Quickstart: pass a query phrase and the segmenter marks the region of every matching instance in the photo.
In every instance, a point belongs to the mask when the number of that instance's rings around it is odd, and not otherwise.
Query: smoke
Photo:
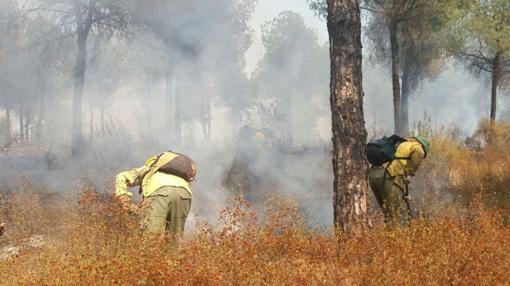
[[[324,38],[326,26],[315,29],[309,27],[313,12],[300,9],[307,6],[306,2],[287,1],[289,7],[297,7],[306,14],[304,18],[296,12],[276,13],[268,1],[261,1],[261,10],[255,10],[254,1],[242,0],[189,1],[132,1],[129,7],[134,25],[122,33],[102,34],[95,29],[89,39],[87,68],[82,112],[84,117],[85,156],[80,159],[70,159],[70,148],[72,109],[72,70],[76,48],[72,37],[59,39],[28,49],[23,49],[62,22],[54,12],[41,16],[29,35],[22,28],[0,32],[0,54],[1,138],[7,140],[6,119],[10,110],[11,136],[20,133],[19,117],[28,120],[29,140],[12,144],[0,157],[0,181],[11,184],[22,175],[59,191],[71,191],[79,178],[85,177],[99,187],[113,193],[112,184],[115,174],[124,170],[141,166],[148,157],[169,149],[187,154],[198,163],[197,183],[193,187],[193,214],[212,221],[230,195],[242,193],[256,205],[263,201],[264,196],[276,193],[296,199],[311,224],[331,225],[332,219],[332,177],[330,153],[329,74],[329,50]],[[436,80],[424,83],[411,99],[411,122],[421,121],[425,112],[430,116],[435,127],[455,125],[470,132],[488,111],[486,88],[452,63]],[[365,113],[367,127],[371,133],[389,133],[393,126],[391,88],[388,68],[371,63],[366,59],[364,66]],[[66,35],[74,27],[62,26],[57,35]],[[18,37],[13,47],[12,34]],[[16,52],[17,58],[5,56]],[[34,18],[21,18],[30,23]],[[26,107],[24,114],[19,107]]]

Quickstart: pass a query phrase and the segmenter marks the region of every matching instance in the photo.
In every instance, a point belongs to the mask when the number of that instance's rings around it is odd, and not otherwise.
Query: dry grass
[[[113,202],[104,199],[94,190],[83,189],[76,201],[70,204],[69,198],[53,197],[50,203],[45,201],[46,192],[30,191],[10,194],[4,206],[4,217],[12,227],[3,239],[15,243],[32,234],[43,234],[46,239],[46,246],[23,250],[17,255],[0,261],[0,280],[3,285],[397,285],[508,285],[510,279],[510,226],[505,224],[501,213],[477,205],[461,215],[458,211],[447,211],[434,219],[415,221],[411,226],[390,230],[385,229],[379,224],[362,234],[338,237],[326,230],[320,231],[310,229],[301,221],[298,209],[289,202],[275,201],[262,217],[258,217],[245,202],[239,200],[220,214],[222,224],[215,227],[203,223],[193,234],[184,238],[178,247],[172,247],[171,243],[159,240],[143,240],[138,233],[136,219],[125,213]],[[17,216],[6,217],[5,213],[13,213]]]
[[[433,140],[434,153],[423,168],[428,177],[417,178],[423,188],[446,190],[462,198],[463,206],[440,207],[431,218],[413,221],[411,226],[388,230],[375,218],[374,227],[360,234],[334,236],[331,230],[317,230],[306,226],[297,208],[292,202],[281,200],[270,201],[266,210],[257,213],[241,200],[236,200],[219,214],[221,224],[213,226],[203,222],[175,248],[169,241],[143,239],[138,232],[137,218],[121,210],[117,204],[96,190],[84,185],[75,193],[67,196],[57,195],[22,180],[13,192],[7,192],[1,199],[0,218],[8,223],[7,233],[0,240],[1,245],[22,244],[23,240],[34,235],[43,235],[46,243],[42,248],[23,248],[18,255],[0,260],[0,284],[5,285],[510,285],[510,226],[507,220],[509,183],[510,151],[509,144],[495,144],[472,150],[451,133],[438,134]],[[430,182],[431,175],[440,182]]]

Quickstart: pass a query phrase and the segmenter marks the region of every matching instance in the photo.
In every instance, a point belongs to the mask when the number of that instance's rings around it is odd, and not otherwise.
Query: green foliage
[[[315,15],[322,18],[326,18],[327,16],[327,4],[326,0],[307,0],[307,4],[308,3],[311,10],[314,11]]]
[[[365,9],[371,12],[366,35],[369,40],[369,51],[373,59],[388,65],[391,59],[390,51],[389,32],[390,23],[396,23],[402,69],[401,73],[407,73],[405,77],[412,93],[423,79],[434,79],[442,70],[444,63],[443,53],[440,44],[444,29],[452,19],[449,12],[452,1],[442,1],[438,0],[430,1],[421,0],[411,1],[394,0],[390,1],[380,1],[364,0]]]
[[[498,64],[500,66],[502,74],[500,79],[508,78],[510,70],[510,2],[505,0],[477,1],[472,0],[468,1],[459,1],[456,12],[457,21],[451,28],[449,38],[447,42],[450,51],[462,61],[466,63],[469,70],[475,74],[485,77],[489,77],[492,73],[494,66],[496,56],[498,53],[500,58]]]
[[[486,43],[487,46],[495,50],[501,50],[507,53],[510,51],[510,2],[506,0],[491,0],[489,1],[473,1],[466,12],[464,21],[467,32],[472,34],[472,36]]]

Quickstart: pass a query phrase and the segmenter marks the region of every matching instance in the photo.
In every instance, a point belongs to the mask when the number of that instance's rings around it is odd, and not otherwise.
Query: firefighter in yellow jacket
[[[173,235],[181,235],[190,210],[192,194],[191,189],[191,183],[194,179],[196,172],[195,163],[184,155],[171,152],[164,152],[158,156],[150,157],[142,167],[137,168],[119,173],[116,177],[115,193],[116,197],[120,200],[126,209],[130,209],[137,208],[131,202],[132,193],[128,191],[129,187],[140,186],[140,192],[143,198],[139,212],[141,216],[141,229],[145,232],[151,234],[158,234],[169,233]],[[172,162],[177,162],[181,162],[180,167],[185,166],[182,174],[177,175],[173,172],[166,172],[164,168]]]
[[[417,136],[406,139],[408,140],[399,144],[395,156],[397,158],[403,158],[394,160],[381,166],[374,166],[370,169],[369,178],[369,184],[377,200],[384,213],[386,222],[392,224],[401,221],[407,221],[409,218],[409,210],[404,206],[404,202],[408,203],[407,185],[409,177],[414,176],[426,155],[429,151],[429,143],[427,139],[421,136]]]

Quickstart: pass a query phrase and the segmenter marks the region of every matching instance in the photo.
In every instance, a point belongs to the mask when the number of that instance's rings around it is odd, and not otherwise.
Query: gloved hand
[[[139,212],[140,208],[137,204],[132,203],[131,200],[130,196],[126,195],[120,195],[122,196],[118,196],[117,198],[121,204],[123,209],[128,212],[131,213],[137,214]]]
[[[132,204],[131,199],[128,195],[120,195],[122,196],[118,196],[117,198],[121,204],[123,209],[125,210],[129,210],[130,209]]]

